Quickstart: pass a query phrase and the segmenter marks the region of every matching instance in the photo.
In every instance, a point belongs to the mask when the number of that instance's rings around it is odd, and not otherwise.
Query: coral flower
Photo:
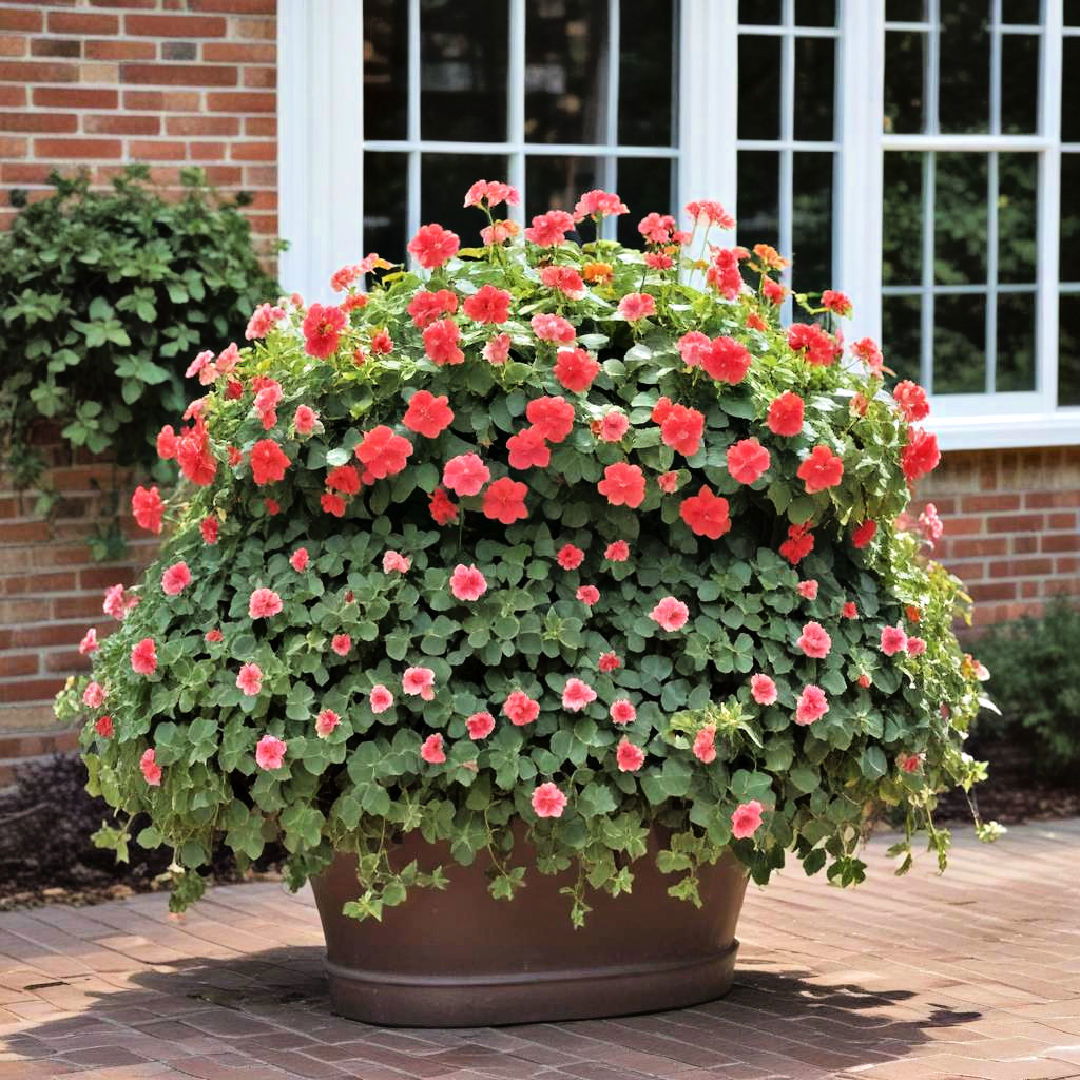
[[[776,684],[772,678],[767,675],[758,673],[751,676],[750,682],[752,697],[757,704],[767,706],[774,704],[778,696]]]
[[[593,189],[582,194],[575,205],[574,214],[575,221],[580,221],[589,216],[614,216],[628,213],[629,209],[616,193],[611,193],[598,189]]]
[[[599,493],[605,496],[611,505],[625,505],[631,508],[637,508],[643,502],[645,494],[645,482],[641,467],[620,462],[605,467],[604,478],[597,486]]]
[[[346,495],[355,495],[361,490],[361,476],[354,466],[348,465],[341,465],[331,469],[327,475],[325,482],[328,489],[341,492]]]
[[[898,626],[886,626],[881,630],[880,649],[887,657],[906,650],[908,642],[907,634],[902,627]]]
[[[486,342],[482,350],[482,356],[489,364],[498,365],[506,363],[512,342],[510,335],[504,332],[495,335]]]
[[[475,322],[490,324],[500,324],[507,321],[512,297],[510,293],[486,283],[473,295],[464,300],[463,310],[466,317]]]
[[[306,547],[298,547],[290,556],[290,564],[293,570],[299,573],[305,571],[309,564],[309,554]]]
[[[629,293],[622,298],[617,309],[617,315],[630,322],[635,322],[656,314],[656,309],[655,299],[651,294],[643,293]]]
[[[161,767],[156,764],[156,754],[155,749],[151,748],[144,751],[139,760],[139,769],[146,783],[150,786],[160,786],[162,775]]]
[[[574,228],[575,223],[572,215],[562,210],[553,210],[540,215],[534,216],[530,227],[525,230],[524,234],[527,241],[542,247],[552,247],[561,245],[565,240],[566,234]]]
[[[319,414],[309,406],[302,404],[296,407],[293,416],[293,427],[297,434],[307,435],[312,433],[319,418]]]
[[[488,585],[483,573],[473,564],[466,566],[462,564],[458,564],[451,575],[449,581],[449,586],[452,593],[458,600],[467,601],[475,601],[487,591]]]
[[[910,428],[908,435],[908,441],[901,454],[901,463],[904,474],[909,483],[913,483],[934,469],[940,462],[940,451],[936,436],[917,428]]]
[[[161,428],[156,438],[156,452],[161,460],[171,460],[176,457],[178,446],[178,440],[171,425],[166,425]]]
[[[813,579],[801,581],[796,585],[796,590],[799,595],[804,598],[812,601],[817,598],[819,585],[817,581]]]
[[[633,722],[636,718],[636,708],[630,700],[625,698],[620,698],[612,702],[610,709],[610,715],[613,722],[619,725],[625,725]]]
[[[379,425],[364,434],[363,438],[354,450],[356,455],[374,479],[381,479],[395,475],[403,470],[412,451],[412,446],[408,439],[394,434],[390,428],[384,425]]]
[[[533,467],[545,468],[550,464],[551,453],[541,432],[533,427],[528,427],[507,439],[508,463],[512,469],[525,469]]]
[[[217,643],[224,640],[224,634],[219,628],[213,628],[205,634],[205,640],[210,643]]]
[[[819,659],[827,657],[831,649],[831,639],[825,628],[813,620],[805,624],[801,634],[794,644],[808,657]]]
[[[450,424],[456,415],[448,405],[448,400],[446,396],[434,397],[428,390],[418,390],[410,399],[402,421],[405,427],[427,438],[437,438]]]
[[[851,601],[846,601],[841,608],[841,615],[845,618],[852,619],[856,618],[858,614],[856,604]]]
[[[864,548],[870,543],[877,531],[877,523],[871,519],[868,519],[860,524],[853,530],[851,538],[853,546],[857,548]]]
[[[284,765],[284,760],[287,749],[287,742],[270,734],[265,734],[258,741],[255,748],[255,756],[257,767],[270,771],[281,769]]]
[[[576,596],[577,599],[588,606],[596,605],[600,598],[600,593],[598,587],[591,585],[582,585],[577,589]]]
[[[732,836],[738,839],[752,837],[762,823],[762,814],[764,807],[758,801],[754,800],[747,803],[738,805],[731,815],[732,831]]]
[[[445,264],[457,253],[460,247],[460,239],[458,235],[437,224],[428,224],[421,227],[408,243],[407,250],[424,269],[435,269]]]
[[[554,783],[549,782],[538,786],[534,791],[531,800],[532,806],[538,817],[561,817],[567,803],[566,797]]]
[[[573,392],[584,392],[590,387],[600,370],[600,365],[584,348],[559,349],[554,369],[556,380],[565,388]]]
[[[771,462],[770,452],[755,438],[748,438],[737,442],[728,448],[726,458],[729,472],[733,479],[744,484],[753,484],[769,469]]]
[[[259,666],[253,663],[245,663],[238,672],[235,684],[246,696],[256,696],[261,692],[263,673]]]
[[[503,477],[491,484],[485,492],[482,507],[483,515],[490,519],[497,520],[506,525],[512,524],[517,520],[527,518],[528,513],[524,500],[528,490],[525,484]]]
[[[431,669],[420,667],[412,667],[405,670],[402,680],[403,692],[408,695],[419,696],[424,700],[430,701],[434,699],[434,673]]]
[[[731,528],[728,499],[714,495],[707,485],[702,485],[697,495],[684,499],[680,505],[680,516],[695,535],[704,536],[715,540],[728,533]]]
[[[191,583],[192,577],[187,562],[181,561],[170,566],[162,573],[160,581],[163,592],[167,595],[173,596],[178,595]]]
[[[841,483],[844,473],[843,459],[835,455],[827,446],[817,444],[796,471],[798,478],[804,481],[807,494],[812,494],[835,486]]]
[[[793,565],[797,565],[800,561],[811,553],[814,547],[814,538],[807,523],[789,525],[788,532],[788,539],[779,546],[779,553]]]
[[[560,396],[558,397],[544,397],[532,400],[526,405],[526,418],[548,443],[561,443],[572,431],[575,418],[575,407]]]
[[[678,471],[671,470],[661,474],[657,479],[657,483],[663,492],[669,494],[673,493],[677,490],[679,483],[679,475]]]
[[[218,518],[211,516],[207,516],[202,519],[199,527],[200,535],[204,542],[209,545],[215,544],[218,539],[219,525]]]
[[[683,627],[689,618],[689,609],[686,604],[673,597],[669,596],[659,601],[649,615],[663,630],[671,632],[677,631]]]
[[[458,295],[452,291],[443,289],[435,292],[420,290],[414,294],[406,309],[416,327],[423,330],[444,315],[456,313],[458,306]]]
[[[661,422],[661,441],[686,458],[693,457],[698,451],[704,428],[705,417],[700,411],[677,404],[672,404]]]
[[[496,719],[489,713],[485,711],[475,713],[466,718],[465,724],[469,739],[478,740],[484,738],[492,732],[496,725]]]
[[[321,496],[320,503],[323,510],[327,513],[339,518],[344,516],[347,508],[347,503],[341,496],[330,493],[325,493]]]
[[[373,686],[368,696],[369,706],[373,714],[380,714],[388,710],[393,704],[393,696],[386,686],[380,683]]]
[[[253,591],[249,599],[248,615],[251,619],[270,618],[279,613],[283,610],[283,603],[279,595],[272,590],[265,588],[259,588]]]
[[[598,660],[598,669],[602,672],[610,672],[618,669],[621,665],[621,660],[617,654],[609,651],[601,654]]]
[[[702,350],[700,357],[700,366],[715,380],[730,384],[738,384],[744,379],[752,362],[752,356],[747,348],[730,337],[720,336],[713,341],[707,350]]]
[[[423,339],[426,356],[438,366],[458,365],[464,362],[464,353],[458,345],[461,336],[460,327],[451,319],[447,318],[434,322],[423,330]]]
[[[569,344],[574,341],[576,334],[574,326],[561,316],[549,313],[542,313],[532,316],[531,325],[535,334],[540,341],[557,344]]]
[[[580,711],[597,698],[597,694],[595,690],[581,679],[572,677],[565,684],[562,696],[562,703],[564,708],[570,711]]]
[[[926,393],[923,387],[909,380],[904,380],[896,385],[891,393],[908,422],[920,422],[926,419],[930,410]]]
[[[442,479],[443,485],[459,496],[476,496],[490,478],[490,471],[477,454],[469,453],[450,459],[444,467]]]
[[[699,367],[710,348],[712,343],[707,335],[699,331],[690,331],[680,337],[677,342],[677,347],[681,358],[684,364],[689,367]]]
[[[160,497],[157,485],[147,489],[140,485],[136,488],[131,500],[132,513],[137,524],[155,534],[160,534],[162,526],[162,517],[164,509],[164,504]]]
[[[575,545],[567,543],[560,548],[556,555],[556,559],[558,563],[563,570],[570,571],[578,568],[582,563],[584,559],[584,551]]]
[[[767,425],[774,434],[785,437],[793,437],[801,432],[804,424],[805,406],[803,399],[797,394],[791,391],[786,391],[774,399],[770,404],[767,415]]]
[[[340,715],[330,709],[323,709],[316,717],[315,726],[316,734],[321,738],[327,738],[340,723],[341,719]]]
[[[520,194],[518,189],[501,181],[489,181],[481,179],[474,182],[467,191],[463,204],[465,208],[484,205],[490,210],[504,202],[511,206],[516,206],[520,204]]]
[[[156,644],[152,638],[147,637],[140,640],[131,650],[130,661],[132,669],[136,674],[151,675],[156,672],[157,666]]]
[[[382,564],[383,571],[388,574],[394,572],[406,573],[411,568],[411,558],[394,551],[388,551],[384,553]]]
[[[927,647],[926,641],[920,637],[914,636],[908,638],[906,648],[908,655],[915,656],[923,655],[926,651]]]
[[[96,734],[104,738],[111,738],[114,734],[114,724],[111,716],[105,714],[96,719],[94,726]]]
[[[692,753],[704,764],[709,764],[716,759],[717,754],[715,743],[716,729],[714,725],[706,725],[697,731],[692,746]]]
[[[86,687],[83,692],[82,699],[83,704],[90,708],[98,708],[104,703],[106,696],[106,692],[100,683],[93,679]]]
[[[524,691],[515,690],[508,695],[503,704],[502,711],[511,721],[514,726],[524,726],[536,720],[539,714],[540,708],[538,701],[529,697]]]
[[[561,265],[549,265],[541,268],[540,273],[541,282],[545,287],[554,289],[562,293],[570,299],[575,301],[583,298],[586,290],[584,281],[578,271],[573,267]]]
[[[826,714],[830,708],[824,691],[814,685],[807,685],[797,699],[795,721],[796,725],[805,726],[809,725]]]
[[[625,413],[617,408],[605,414],[599,423],[599,429],[598,433],[601,440],[607,442],[619,442],[629,429],[630,423]]]
[[[443,736],[437,733],[427,737],[421,745],[420,756],[427,764],[444,764],[446,759]]]
[[[263,439],[253,445],[250,452],[250,459],[253,481],[260,486],[282,480],[291,462],[279,445],[271,439]]]
[[[640,769],[646,759],[644,750],[630,742],[629,737],[623,736],[617,745],[616,754],[616,763],[620,772],[634,772]]]
[[[82,655],[88,655],[97,651],[99,647],[97,636],[96,628],[90,628],[84,635],[80,641],[78,648],[78,652]]]
[[[333,354],[339,346],[342,334],[347,324],[347,314],[341,307],[329,306],[313,303],[306,314],[302,328],[305,338],[305,351],[313,357],[324,359]]]
[[[607,545],[604,554],[604,558],[613,562],[623,562],[628,560],[630,553],[630,548],[628,542],[621,540],[617,540]]]
[[[433,520],[440,525],[444,525],[458,518],[458,507],[448,496],[444,488],[438,486],[431,494],[429,502],[429,511]]]

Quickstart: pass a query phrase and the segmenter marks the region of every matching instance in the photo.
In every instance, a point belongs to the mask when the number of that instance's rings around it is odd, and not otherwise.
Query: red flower
[[[700,411],[677,404],[672,404],[661,424],[661,442],[688,458],[693,456],[698,452],[704,428],[705,417]]]
[[[797,435],[802,431],[805,409],[803,398],[791,391],[786,391],[773,400],[769,407],[767,418],[768,427],[776,435],[790,437]]]
[[[624,296],[619,303],[617,310],[618,315],[630,322],[635,322],[655,314],[656,310],[655,298],[651,294],[643,293],[631,293]]]
[[[908,442],[902,452],[901,461],[903,472],[909,483],[913,483],[934,469],[940,462],[940,452],[936,436],[918,428],[911,428],[908,433]]]
[[[367,432],[355,449],[355,453],[374,479],[381,479],[400,473],[406,466],[407,459],[412,452],[412,444],[405,438],[394,434],[390,428],[384,425],[379,425]]]
[[[464,360],[464,352],[457,346],[460,339],[460,327],[451,319],[447,318],[433,323],[423,330],[423,337],[425,352],[429,359],[439,366],[461,364]]]
[[[332,490],[340,491],[347,495],[357,494],[361,488],[361,481],[360,474],[354,466],[348,465],[334,467],[326,476],[326,487]]]
[[[432,492],[429,502],[429,512],[438,525],[444,525],[458,518],[458,507],[449,497],[444,488],[438,487]]]
[[[421,227],[409,242],[407,249],[424,269],[434,269],[443,265],[458,252],[461,243],[458,235],[437,224],[430,224]]]
[[[819,324],[796,323],[790,327],[787,338],[789,347],[796,352],[803,352],[805,359],[811,364],[817,366],[828,366],[832,364],[837,354],[837,348],[834,340]]]
[[[795,643],[798,648],[808,657],[820,659],[827,657],[831,649],[831,640],[830,636],[821,624],[815,621],[810,621],[804,625],[802,633]]]
[[[604,554],[605,559],[615,562],[622,562],[627,561],[630,555],[630,548],[628,542],[621,540],[617,540],[607,545]]]
[[[187,479],[199,486],[205,486],[212,483],[216,473],[217,464],[210,450],[209,439],[204,420],[198,419],[192,428],[185,432],[177,441],[176,458],[181,471]]]
[[[584,297],[585,291],[585,284],[579,272],[575,268],[568,266],[552,265],[543,267],[540,271],[541,283],[546,287],[558,290],[572,300],[578,300]]]
[[[532,243],[544,247],[560,246],[565,240],[565,234],[574,228],[574,220],[572,215],[562,210],[553,210],[546,213],[533,217],[531,227],[527,228],[524,233],[526,239]]]
[[[250,460],[254,482],[259,486],[282,480],[291,462],[277,443],[269,439],[264,439],[254,444],[250,452]]]
[[[339,495],[328,493],[321,495],[321,506],[324,512],[336,517],[343,517],[346,511],[347,507],[346,501]]]
[[[217,543],[219,525],[217,517],[211,516],[207,516],[201,520],[199,528],[201,537],[205,543],[211,545]]]
[[[373,354],[386,354],[391,352],[393,348],[393,342],[389,332],[385,329],[381,329],[372,334],[369,344],[370,350]]]
[[[508,462],[511,467],[517,469],[524,469],[536,466],[542,468],[546,467],[550,464],[551,453],[540,431],[534,427],[528,427],[507,439]]]
[[[132,669],[136,674],[150,675],[154,674],[157,668],[156,646],[153,638],[147,637],[140,640],[131,650],[130,659]]]
[[[132,512],[138,525],[156,534],[161,532],[164,504],[161,499],[156,485],[148,489],[140,485],[136,488],[131,500]]]
[[[909,422],[918,422],[924,420],[929,414],[929,405],[927,401],[926,392],[920,385],[908,380],[897,383],[891,394]]]
[[[852,534],[852,544],[857,548],[864,548],[872,541],[877,529],[877,525],[874,520],[868,519],[856,527]]]
[[[833,454],[827,446],[817,445],[796,471],[796,475],[804,481],[806,492],[812,494],[840,484],[844,474],[843,459]]]
[[[841,608],[841,614],[844,618],[853,619],[857,617],[858,613],[856,604],[851,601],[846,601]]]
[[[506,525],[511,525],[516,520],[526,518],[528,514],[524,500],[527,493],[527,486],[523,483],[504,477],[491,484],[485,492],[482,507],[483,515],[490,519],[497,520]]]
[[[568,543],[561,547],[556,556],[557,561],[562,569],[568,571],[576,569],[581,565],[584,559],[584,551],[575,545]]]
[[[661,490],[668,494],[673,493],[677,490],[679,479],[679,473],[676,471],[668,471],[657,477],[657,483]]]
[[[319,358],[326,358],[335,352],[340,344],[341,334],[347,323],[347,316],[343,308],[313,303],[308,310],[302,327],[305,338],[305,350],[309,355]]]
[[[621,661],[617,654],[613,652],[607,652],[600,655],[598,662],[598,667],[599,671],[606,673],[616,670],[621,666]]]
[[[736,385],[744,379],[752,361],[752,356],[748,349],[730,337],[720,336],[711,343],[708,350],[702,349],[700,356],[700,366],[715,380]]]
[[[161,460],[170,460],[176,457],[178,441],[172,426],[168,425],[161,427],[156,439],[156,450]]]
[[[473,295],[465,299],[463,307],[464,313],[468,318],[476,322],[494,324],[500,324],[507,321],[512,298],[511,294],[490,284],[485,284]]]
[[[406,309],[416,327],[424,329],[443,315],[456,313],[458,306],[458,295],[452,291],[443,289],[436,292],[421,290],[415,293]]]
[[[707,485],[702,485],[697,495],[684,499],[680,505],[680,516],[695,535],[704,536],[716,540],[731,530],[728,499],[716,496]]]
[[[455,415],[448,405],[448,400],[446,396],[434,397],[428,390],[418,390],[409,401],[403,420],[404,427],[428,438],[436,438],[453,420]]]
[[[490,471],[477,454],[469,453],[450,459],[444,467],[442,481],[445,486],[460,496],[476,496],[490,478]]]
[[[585,392],[590,386],[600,370],[600,364],[585,350],[580,348],[559,350],[554,369],[555,377],[562,386],[574,392]]]
[[[501,710],[511,721],[514,726],[524,726],[536,720],[539,714],[540,708],[538,701],[529,697],[523,690],[513,690],[505,699]]]
[[[568,436],[573,427],[575,416],[574,406],[559,395],[558,397],[544,397],[532,400],[526,405],[526,416],[529,421],[540,433],[547,442],[560,443]]]
[[[726,457],[729,472],[733,479],[744,484],[753,484],[769,469],[771,462],[770,452],[755,438],[749,438],[737,442],[728,448]]]
[[[110,738],[115,733],[112,717],[106,714],[99,717],[95,722],[95,732],[100,736],[104,738]]]
[[[852,313],[852,304],[850,299],[845,293],[829,289],[824,291],[821,298],[823,307],[838,315],[846,317]]]
[[[582,585],[577,589],[576,596],[577,599],[588,606],[592,606],[600,600],[600,594],[598,588],[592,585]]]
[[[800,561],[811,553],[814,547],[814,538],[807,523],[789,525],[788,534],[788,539],[781,544],[778,552],[793,565],[797,565]]]
[[[663,396],[658,399],[651,412],[651,418],[654,423],[662,426],[671,414],[674,404],[669,397]]]
[[[640,466],[623,463],[616,463],[605,467],[603,480],[597,484],[599,493],[605,496],[611,505],[625,505],[631,508],[639,507],[645,498],[645,480]]]

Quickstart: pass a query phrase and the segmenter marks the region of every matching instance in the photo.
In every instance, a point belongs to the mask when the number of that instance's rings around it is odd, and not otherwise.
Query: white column
[[[277,21],[278,79],[277,83],[279,235],[290,244],[279,260],[279,274],[284,290],[301,292],[307,301],[330,299],[329,276],[338,268],[363,258],[363,107],[362,94],[363,0],[279,0]]]

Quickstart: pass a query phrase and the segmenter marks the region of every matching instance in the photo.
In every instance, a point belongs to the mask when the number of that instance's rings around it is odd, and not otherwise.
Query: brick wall
[[[45,179],[52,168],[87,167],[97,183],[105,183],[125,162],[146,162],[165,191],[175,188],[180,167],[198,164],[221,191],[249,191],[255,199],[249,211],[257,234],[265,238],[276,236],[275,0],[32,0],[13,4],[0,1],[0,228],[13,216],[6,193],[15,187],[28,190],[32,198],[45,192]]]

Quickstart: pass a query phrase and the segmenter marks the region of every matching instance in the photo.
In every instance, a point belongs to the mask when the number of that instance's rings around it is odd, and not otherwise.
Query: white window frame
[[[850,294],[855,304],[855,318],[844,328],[849,340],[865,336],[881,341],[883,176],[884,153],[902,150],[1029,151],[1039,156],[1036,295],[1036,391],[1017,393],[940,395],[932,401],[932,425],[944,450],[1080,444],[1080,407],[1057,407],[1058,339],[1058,226],[1060,211],[1060,145],[1063,0],[1043,0],[1038,135],[883,135],[885,0],[839,0],[836,70],[838,88],[834,171],[833,286]],[[278,77],[280,233],[292,243],[279,262],[283,283],[313,300],[329,299],[328,274],[363,255],[363,149],[408,152],[411,192],[419,192],[420,151],[507,154],[509,182],[522,185],[525,153],[571,154],[608,160],[616,143],[613,128],[599,145],[526,144],[521,127],[524,59],[522,34],[511,34],[509,93],[510,138],[501,143],[467,144],[419,139],[419,79],[410,71],[407,139],[364,142],[362,67],[358,42],[363,40],[363,0],[278,0]],[[701,197],[717,198],[734,211],[737,205],[736,150],[757,145],[737,140],[738,0],[680,0],[677,150],[617,147],[620,156],[677,156],[677,206]],[[511,26],[523,24],[525,0],[511,0]],[[409,198],[408,230],[420,225],[418,196]],[[409,54],[415,66],[419,42],[411,41]],[[769,141],[761,149],[784,149],[784,142]],[[403,0],[415,15],[421,0]]]

